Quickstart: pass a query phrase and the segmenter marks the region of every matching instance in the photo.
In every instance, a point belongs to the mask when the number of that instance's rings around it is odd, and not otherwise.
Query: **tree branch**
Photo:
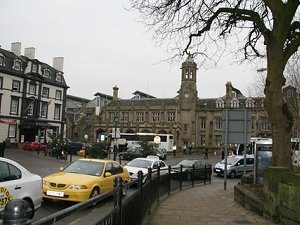
[[[194,37],[199,37],[205,32],[210,30],[213,23],[215,19],[217,19],[221,14],[226,13],[224,14],[229,14],[229,16],[227,20],[228,24],[228,27],[225,26],[225,28],[222,33],[222,34],[226,33],[226,30],[231,26],[235,26],[236,22],[243,21],[249,21],[254,23],[256,28],[258,29],[265,38],[266,39],[268,39],[269,34],[271,33],[269,29],[268,30],[264,23],[261,19],[258,13],[250,10],[233,8],[219,8],[206,22],[204,27],[196,33],[190,34],[188,43],[183,51],[188,54],[188,49],[190,46]]]

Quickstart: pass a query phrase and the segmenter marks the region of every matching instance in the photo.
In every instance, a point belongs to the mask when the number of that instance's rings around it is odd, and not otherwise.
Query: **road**
[[[58,159],[51,157],[45,157],[42,153],[38,154],[37,152],[26,151],[21,149],[5,149],[5,157],[9,158],[16,161],[33,173],[35,173],[43,177],[58,171],[60,167],[64,167],[70,164],[70,162],[80,158],[79,156],[72,156],[72,158],[68,157],[67,161]],[[63,224],[70,224],[74,225],[85,224],[91,224],[107,212],[113,207],[113,203],[112,199],[106,199],[95,206],[78,212],[57,223],[58,225]],[[52,214],[58,211],[62,210],[77,203],[75,203],[60,201],[43,201],[42,206],[36,213],[32,221],[33,222]],[[176,164],[180,161],[185,158],[189,158],[202,159],[204,154],[195,153],[191,155],[187,155],[179,153],[175,156],[169,155],[167,160],[164,161],[168,164],[172,166]],[[219,161],[220,157],[212,154],[208,160],[213,165]],[[221,185],[225,184],[222,178],[214,176],[212,178],[212,182],[216,182]],[[237,183],[239,179],[230,179],[226,182]],[[129,196],[135,190],[129,190],[128,195]],[[123,166],[127,161],[122,161]],[[209,188],[209,185],[206,186]]]

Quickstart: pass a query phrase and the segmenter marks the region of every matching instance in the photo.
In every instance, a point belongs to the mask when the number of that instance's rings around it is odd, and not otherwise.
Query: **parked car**
[[[146,180],[148,175],[148,169],[151,168],[152,170],[152,172],[156,172],[159,166],[162,174],[166,174],[168,171],[168,167],[166,163],[158,158],[157,156],[148,156],[145,158],[136,158],[130,161],[124,166],[128,171],[131,179],[137,179],[138,177],[138,171],[142,171],[143,175],[143,184]]]
[[[133,148],[135,149],[128,150],[124,152],[120,152],[119,154],[119,158],[122,160],[131,160],[135,158],[142,157],[146,157],[146,155],[145,151],[141,148]]]
[[[47,149],[47,145],[45,144],[44,144],[37,142],[24,142],[22,146],[23,150],[32,150],[30,151],[37,150],[41,150],[43,151]]]
[[[244,156],[242,155],[233,155],[227,157],[227,176],[233,178],[237,176],[240,176],[244,174],[244,167],[245,169],[244,162]],[[254,155],[246,155],[246,173],[253,172],[254,168]],[[214,169],[214,173],[215,173],[219,176],[224,175],[225,165],[225,159],[215,165]]]
[[[185,179],[189,180],[192,178],[193,174],[193,166],[194,168],[194,179],[198,178],[202,178],[206,177],[208,172],[211,174],[212,172],[212,165],[208,162],[204,160],[192,159],[184,159],[174,166],[173,166],[171,171],[174,173],[179,173],[180,171],[181,165],[182,167],[182,171]],[[206,171],[203,169],[207,169]]]
[[[83,149],[83,143],[79,142],[69,142],[66,146],[66,150],[68,154],[73,154],[73,155],[75,154],[82,149]]]
[[[49,175],[43,178],[43,199],[53,199],[66,201],[81,202],[100,194],[112,190],[114,187],[114,178],[118,176],[122,177],[124,183],[126,183],[130,180],[128,170],[118,163],[118,162],[110,160],[92,159],[78,159],[72,163],[64,169],[60,167],[60,172]],[[124,189],[124,196],[126,193],[128,189]]]
[[[164,160],[168,159],[167,158],[167,154],[168,156],[167,151],[167,150],[163,148],[153,148],[153,149],[155,153],[155,155],[159,157],[159,159]]]
[[[16,162],[12,160],[5,158],[0,157],[0,211],[2,211],[8,202],[14,199],[22,199],[26,201],[30,207],[31,211],[28,214],[28,218],[33,218],[35,211],[41,206],[42,198],[42,178],[38,175],[34,174],[30,172],[25,168]]]

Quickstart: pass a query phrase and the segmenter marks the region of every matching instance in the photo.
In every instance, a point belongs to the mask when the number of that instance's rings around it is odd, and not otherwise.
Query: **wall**
[[[264,216],[269,218],[275,222],[279,222],[284,225],[300,225],[300,174],[291,173],[288,168],[280,167],[266,167],[264,174]]]

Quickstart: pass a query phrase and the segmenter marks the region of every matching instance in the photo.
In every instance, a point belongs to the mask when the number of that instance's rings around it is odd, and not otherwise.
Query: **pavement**
[[[226,183],[226,190],[224,190],[224,180],[218,177],[213,177],[211,184],[195,186],[194,188],[188,188],[173,193],[168,197],[161,199],[159,203],[151,210],[151,215],[147,216],[146,220],[142,225],[249,225],[253,224],[258,225],[269,225],[274,224],[259,215],[247,210],[234,201],[234,187],[239,181],[239,179],[229,179]],[[20,149],[6,149],[4,156],[18,162],[30,171],[43,177],[51,173],[57,172],[59,167],[65,166],[80,157],[75,155],[65,160],[59,160],[52,157],[46,157],[41,153],[27,151]],[[181,160],[183,158],[203,158],[203,154],[184,155],[179,153],[174,156],[170,154],[168,162],[173,162]],[[220,160],[220,155],[210,154],[208,161],[214,164]]]

